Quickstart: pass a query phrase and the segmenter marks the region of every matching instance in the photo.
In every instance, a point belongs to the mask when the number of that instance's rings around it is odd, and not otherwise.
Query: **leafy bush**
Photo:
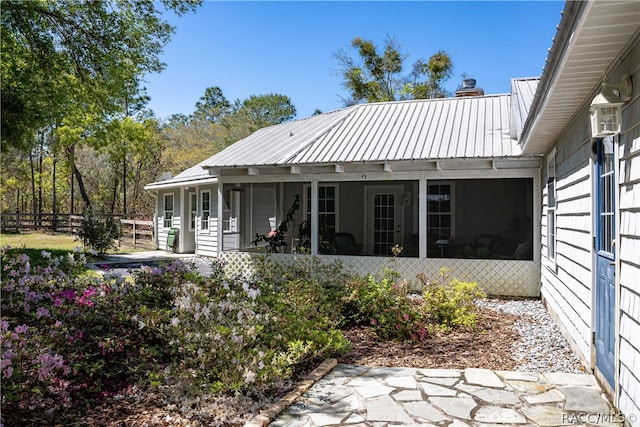
[[[387,268],[380,277],[370,275],[366,281],[358,283],[352,290],[349,300],[352,308],[351,319],[355,324],[369,324],[379,337],[386,339],[423,339],[427,335],[428,329],[424,323],[417,305],[409,296],[409,287],[407,282],[401,279],[398,273]]]
[[[118,224],[111,216],[104,219],[100,219],[91,208],[86,208],[83,213],[83,217],[80,230],[78,236],[86,250],[93,250],[100,254],[106,253],[108,250],[117,248],[116,240],[119,236],[119,229]]]
[[[370,276],[363,282],[352,281],[351,292],[344,306],[349,320],[356,324],[368,324],[381,339],[391,339],[420,341],[426,339],[437,330],[450,331],[456,327],[475,326],[477,318],[475,300],[486,296],[475,282],[465,282],[455,279],[448,281],[448,270],[442,268],[440,275],[443,283],[431,282],[423,275],[418,276],[422,286],[422,295],[412,296],[407,282],[401,279],[398,273],[390,268],[386,268],[381,276]]]
[[[264,313],[264,308],[256,301],[259,291],[247,284],[239,285],[226,283],[218,288],[207,288],[191,283],[186,283],[176,288],[177,293],[168,331],[171,345],[175,352],[171,364],[165,372],[169,375],[168,380],[172,382],[178,381],[181,385],[196,393],[207,391],[221,392],[243,390],[257,382],[263,383],[271,379],[267,363],[268,347],[262,348],[260,334],[270,319]]]
[[[173,385],[187,396],[205,392],[242,392],[264,390],[295,374],[300,366],[344,351],[349,344],[338,327],[342,319],[331,304],[341,299],[338,283],[333,278],[348,278],[335,266],[301,263],[300,268],[286,269],[265,264],[265,270],[275,274],[268,280],[247,281],[237,278],[225,278],[222,266],[217,262],[212,276],[204,279],[190,265],[177,261],[154,268],[143,268],[128,279],[113,277],[90,277],[79,273],[85,256],[75,253],[59,259],[43,252],[44,265],[32,266],[27,255],[2,250],[2,304],[0,373],[3,386],[3,414],[14,414],[29,410],[45,411],[53,417],[57,410],[111,394],[131,385]],[[303,269],[309,275],[307,279],[293,279],[292,270],[301,275]]]
[[[166,343],[155,329],[148,326],[142,315],[144,310],[136,289],[128,281],[112,278],[103,279],[77,274],[84,262],[84,254],[70,253],[66,258],[54,257],[43,251],[42,256],[50,262],[45,266],[31,266],[28,255],[10,256],[2,249],[2,351],[0,361],[3,390],[3,414],[5,404],[13,405],[14,409],[40,409],[52,413],[60,406],[67,407],[89,398],[114,392],[123,384],[142,379],[150,368],[163,362]]]
[[[475,326],[477,318],[477,307],[474,303],[475,299],[485,298],[486,294],[481,290],[476,282],[465,282],[454,278],[447,282],[449,275],[449,270],[443,267],[439,274],[441,279],[444,283],[430,281],[423,275],[418,276],[423,286],[422,296],[425,304],[421,309],[422,315],[431,322],[438,325],[441,329],[446,331],[458,326]]]
[[[114,393],[134,383],[141,385],[173,385],[187,396],[207,392],[223,393],[263,391],[296,374],[300,368],[346,351],[350,344],[339,328],[350,323],[369,323],[383,339],[421,340],[427,338],[438,323],[443,330],[475,322],[473,299],[483,296],[476,284],[454,280],[442,285],[422,279],[425,287],[421,300],[407,298],[408,284],[389,268],[381,277],[360,278],[347,273],[338,262],[326,263],[316,257],[303,256],[288,264],[280,264],[267,257],[262,260],[253,279],[227,278],[220,262],[214,263],[212,277],[201,277],[192,265],[176,261],[153,268],[143,268],[129,279],[113,277],[92,277],[83,274],[84,255],[75,252],[58,258],[43,250],[40,265],[32,265],[28,256],[3,248],[1,252],[2,302],[0,372],[3,396],[2,414],[10,414],[30,410],[45,411],[53,417],[58,409]]]
[[[342,267],[339,262],[324,263],[319,257],[298,257],[293,264],[281,264],[273,261],[268,257],[263,258],[258,265],[255,280],[261,290],[260,300],[269,308],[270,321],[265,327],[265,334],[277,348],[278,352],[275,356],[276,365],[281,365],[281,375],[290,375],[293,368],[328,356],[341,354],[348,349],[349,343],[339,328],[344,322],[341,306],[348,288],[347,284],[352,278]]]

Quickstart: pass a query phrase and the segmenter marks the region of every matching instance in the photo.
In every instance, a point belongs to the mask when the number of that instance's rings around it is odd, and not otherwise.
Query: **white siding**
[[[218,221],[215,220],[211,220],[209,226],[209,232],[203,231],[199,232],[197,236],[197,247],[196,254],[206,256],[210,256],[214,257],[217,256],[218,242]]]
[[[215,257],[218,255],[218,232],[219,228],[218,211],[218,194],[217,185],[208,185],[206,186],[199,186],[197,191],[198,197],[198,214],[196,222],[196,254],[199,255]],[[209,191],[211,196],[210,215],[209,226],[208,230],[202,230],[201,211],[201,199],[203,191]]]
[[[619,253],[620,267],[618,273],[620,289],[619,300],[619,390],[617,406],[626,415],[640,415],[640,209],[640,83],[640,71],[636,71],[632,77],[634,84],[632,101],[623,107],[623,132],[620,136],[619,195]],[[637,41],[628,59],[635,58],[636,70],[640,53],[640,45]],[[640,425],[639,421],[633,425]]]
[[[558,321],[566,336],[586,362],[592,363],[591,348],[594,267],[592,243],[593,221],[591,214],[596,205],[591,194],[593,190],[591,141],[587,126],[588,114],[586,106],[579,112],[555,145],[558,181],[557,202],[557,268],[547,259],[546,236],[546,217],[547,195],[543,189],[542,230],[542,250],[541,292],[549,309]],[[617,333],[615,404],[626,417],[640,415],[640,318],[640,84],[634,84],[631,101],[624,104],[622,132],[618,140],[618,154],[620,158],[618,169],[617,254],[619,265],[616,275],[619,290],[616,307]],[[640,82],[640,45],[637,37],[631,51],[607,77],[612,81],[619,81],[622,74],[632,72],[632,82]],[[640,426],[640,420],[632,424]]]
[[[545,188],[543,191],[541,292],[548,308],[562,325],[566,334],[579,357],[589,365],[591,361],[592,287],[593,268],[592,241],[592,221],[591,212],[593,205],[592,194],[590,154],[590,140],[587,134],[588,119],[585,114],[577,125],[570,126],[556,149],[556,263],[547,258],[547,226],[546,209],[548,200]],[[547,183],[546,175],[542,182]]]

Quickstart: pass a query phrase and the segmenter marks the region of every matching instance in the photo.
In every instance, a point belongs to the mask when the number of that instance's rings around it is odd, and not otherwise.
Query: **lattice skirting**
[[[438,280],[440,268],[445,267],[449,269],[450,277],[465,281],[477,282],[488,295],[518,297],[540,297],[540,264],[533,261],[513,260],[446,259],[391,258],[352,256],[338,256],[322,255],[318,257],[329,262],[339,258],[345,267],[355,274],[365,275],[380,273],[385,266],[389,266],[400,273],[402,277],[416,283],[416,276],[421,273],[432,280]],[[253,274],[256,260],[264,255],[241,252],[222,252],[218,257],[226,263],[228,274]],[[269,254],[274,261],[284,263],[294,263],[298,258],[310,255]]]

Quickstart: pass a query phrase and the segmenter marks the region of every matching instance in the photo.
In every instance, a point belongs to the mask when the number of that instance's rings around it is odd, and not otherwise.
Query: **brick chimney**
[[[476,88],[476,80],[472,78],[467,78],[463,80],[462,88],[457,90],[455,94],[456,97],[479,96],[484,95],[484,90],[481,88]]]

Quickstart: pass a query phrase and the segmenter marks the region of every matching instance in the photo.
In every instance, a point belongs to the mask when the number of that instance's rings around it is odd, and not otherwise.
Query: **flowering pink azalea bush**
[[[121,279],[91,277],[79,273],[85,261],[83,254],[71,253],[65,257],[51,257],[45,251],[41,257],[48,260],[47,265],[32,266],[28,256],[3,248],[1,253],[2,261],[2,318],[1,322],[2,350],[0,360],[3,395],[2,399],[3,415],[6,407],[18,410],[42,410],[52,415],[56,410],[102,395],[114,393],[124,384],[144,378],[148,368],[163,362],[165,342],[155,329],[140,327],[142,308],[147,301],[139,295],[135,286]]]
[[[0,372],[2,383],[2,415],[17,417],[3,422],[21,424],[20,414],[43,412],[55,419],[68,406],[90,404],[95,400],[115,394],[132,386],[171,386],[181,394],[266,391],[294,373],[297,365],[342,352],[348,343],[337,328],[338,323],[327,316],[332,311],[322,303],[314,286],[295,286],[293,281],[278,290],[271,281],[225,278],[223,265],[214,265],[214,274],[207,278],[200,276],[191,265],[177,261],[154,268],[144,267],[127,280],[116,277],[94,277],[81,273],[85,257],[78,252],[57,258],[43,252],[44,265],[32,265],[28,256],[3,248],[0,253],[2,264],[2,300]],[[278,322],[287,322],[281,329]]]

